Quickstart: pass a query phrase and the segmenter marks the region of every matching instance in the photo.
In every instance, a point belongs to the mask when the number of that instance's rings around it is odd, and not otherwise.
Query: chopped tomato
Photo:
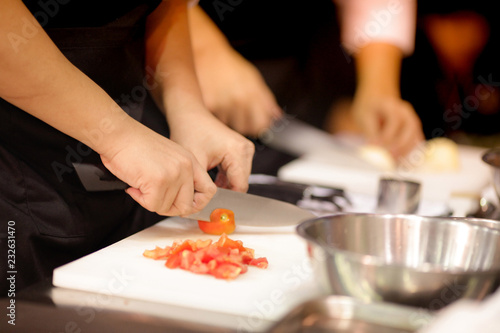
[[[231,210],[219,208],[211,212],[210,217],[210,221],[203,221],[199,220],[198,223],[199,227],[202,231],[206,233],[215,235],[230,234],[235,230],[235,223],[234,214]]]
[[[268,266],[268,262],[267,258],[263,257],[259,258],[253,259],[249,262],[249,265],[255,266],[261,268],[267,268]]]
[[[190,271],[197,274],[209,274],[219,279],[231,280],[248,271],[248,264],[260,268],[268,268],[268,262],[266,258],[254,258],[254,250],[249,248],[244,247],[242,242],[230,239],[226,234],[223,234],[216,243],[209,240],[186,240],[182,242],[174,242],[172,246],[168,246],[164,248],[157,247],[153,250],[147,250],[142,254],[146,257],[154,259],[166,259],[165,266],[172,269],[179,268]]]
[[[163,249],[157,246],[154,250],[145,250],[143,254],[146,257],[151,258],[156,260],[161,259],[165,259],[169,254],[170,256],[171,249],[172,248],[167,246],[167,247]]]
[[[234,279],[242,273],[242,269],[241,267],[226,263],[223,263],[219,265],[214,269],[213,274],[216,278],[229,280]]]
[[[166,262],[165,265],[166,266],[172,269],[180,267],[181,261],[180,255],[176,254],[168,257]]]

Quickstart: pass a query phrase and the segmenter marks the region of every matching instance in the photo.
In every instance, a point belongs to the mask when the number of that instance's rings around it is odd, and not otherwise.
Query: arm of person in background
[[[342,39],[343,46],[354,55],[357,77],[357,84],[351,111],[353,118],[355,122],[369,142],[381,145],[389,150],[395,158],[403,157],[424,140],[424,136],[420,120],[411,104],[401,99],[400,86],[401,64],[403,57],[413,52],[416,23],[416,0],[405,1],[399,0],[375,0],[367,2],[360,0],[336,0],[340,7]]]
[[[270,127],[273,120],[281,116],[282,112],[273,95],[258,70],[231,47],[226,38],[206,13],[199,6],[195,6],[189,10],[190,23],[195,65],[205,105],[223,122],[241,134],[253,137],[257,137],[264,130]]]
[[[0,86],[0,96],[4,99],[66,134],[82,142],[100,154],[102,161],[111,172],[131,186],[126,192],[147,209],[165,215],[181,215],[193,213],[204,207],[215,193],[215,186],[206,172],[196,160],[194,156],[177,144],[157,134],[130,117],[96,84],[69,62],[53,43],[33,16],[20,0],[1,0],[0,5]],[[27,23],[31,29],[29,34],[25,33]]]
[[[152,94],[161,110],[165,113],[170,129],[170,138],[194,154],[197,159],[204,168],[208,170],[218,166],[219,170],[216,181],[217,185],[239,191],[246,191],[248,187],[248,178],[250,174],[254,148],[253,143],[229,128],[217,119],[204,105],[197,79],[193,60],[188,21],[188,8],[185,1],[170,0],[162,2],[159,6],[150,16],[147,21],[146,50],[146,65],[155,71]],[[169,18],[172,14],[174,19]]]

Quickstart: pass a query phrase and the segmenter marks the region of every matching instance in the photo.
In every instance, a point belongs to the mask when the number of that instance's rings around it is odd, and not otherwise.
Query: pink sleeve
[[[400,48],[406,56],[410,54],[414,51],[414,45],[416,25],[416,0],[335,0],[340,9],[341,35],[342,44],[349,52],[354,53],[363,46],[373,41],[390,43]]]

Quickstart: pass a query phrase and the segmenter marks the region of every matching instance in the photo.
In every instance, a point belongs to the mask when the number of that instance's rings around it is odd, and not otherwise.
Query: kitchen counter
[[[100,332],[153,333],[157,332],[198,333],[255,332],[242,327],[231,329],[224,327],[224,323],[234,319],[222,314],[179,307],[120,298],[115,296],[106,296],[85,292],[55,288],[48,280],[34,285],[17,295],[15,327],[7,324],[5,320],[0,323],[0,332],[28,332],[32,333],[61,332]],[[429,323],[434,318],[433,314],[425,310],[386,303],[368,304],[345,296],[328,296],[311,299],[297,306],[279,321],[269,326],[265,333],[324,332],[358,332],[411,333]],[[54,305],[55,298],[65,298],[67,304],[63,306]],[[6,299],[0,299],[0,307],[4,309],[9,305]],[[97,301],[93,307],[87,302],[90,298]],[[121,310],[111,309],[121,304]],[[214,323],[206,324],[208,318]],[[198,324],[201,319],[205,324]]]
[[[54,287],[51,280],[46,280],[16,294],[15,301],[15,327],[8,324],[8,313],[9,299],[0,299],[0,307],[5,311],[0,322],[0,332],[51,332],[55,333],[66,332],[178,332],[182,333],[197,332],[201,333],[220,332],[251,332],[246,326],[240,326],[238,330],[223,324],[234,320],[234,316],[230,314],[203,310],[122,297]],[[253,172],[260,173],[275,174],[277,164],[282,165],[293,159],[289,156],[279,156],[280,162],[274,161],[270,164],[266,156],[271,154],[268,149],[262,149],[257,155],[260,162],[256,163]],[[370,210],[375,203],[373,198],[368,198],[363,196],[353,197],[355,206]],[[442,202],[429,202],[426,207],[438,213],[443,209]],[[272,327],[273,321],[268,323],[260,332],[264,332]]]
[[[9,325],[4,314],[0,326],[0,332],[51,332],[55,333],[66,332],[115,332],[144,333],[165,332],[194,333],[231,332],[233,331],[217,324],[228,320],[227,315],[177,307],[169,305],[142,301],[131,300],[109,295],[101,295],[85,292],[56,288],[47,280],[29,287],[15,296],[15,326]],[[9,305],[9,299],[0,299],[0,308],[5,310]],[[197,324],[204,317],[210,317],[213,325]],[[56,305],[55,298],[58,303],[64,300],[65,306]],[[93,299],[93,304],[88,302]],[[179,318],[191,318],[190,320]]]

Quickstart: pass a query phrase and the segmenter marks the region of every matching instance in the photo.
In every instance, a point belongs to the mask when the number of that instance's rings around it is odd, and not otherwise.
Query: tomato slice
[[[182,242],[174,242],[173,246],[168,246],[164,248],[157,247],[153,250],[147,250],[143,253],[145,257],[156,259],[166,259],[165,266],[172,269],[179,268],[198,274],[209,274],[219,279],[231,280],[248,271],[248,265],[264,268],[268,268],[268,262],[266,258],[254,258],[254,250],[249,248],[244,247],[242,242],[238,240],[233,240],[223,234],[216,243],[211,240],[186,240]]]
[[[215,235],[230,234],[235,231],[235,225],[234,212],[227,209],[219,208],[212,211],[210,215],[210,221],[203,221],[199,220],[198,223],[199,227],[202,231],[206,233]]]

